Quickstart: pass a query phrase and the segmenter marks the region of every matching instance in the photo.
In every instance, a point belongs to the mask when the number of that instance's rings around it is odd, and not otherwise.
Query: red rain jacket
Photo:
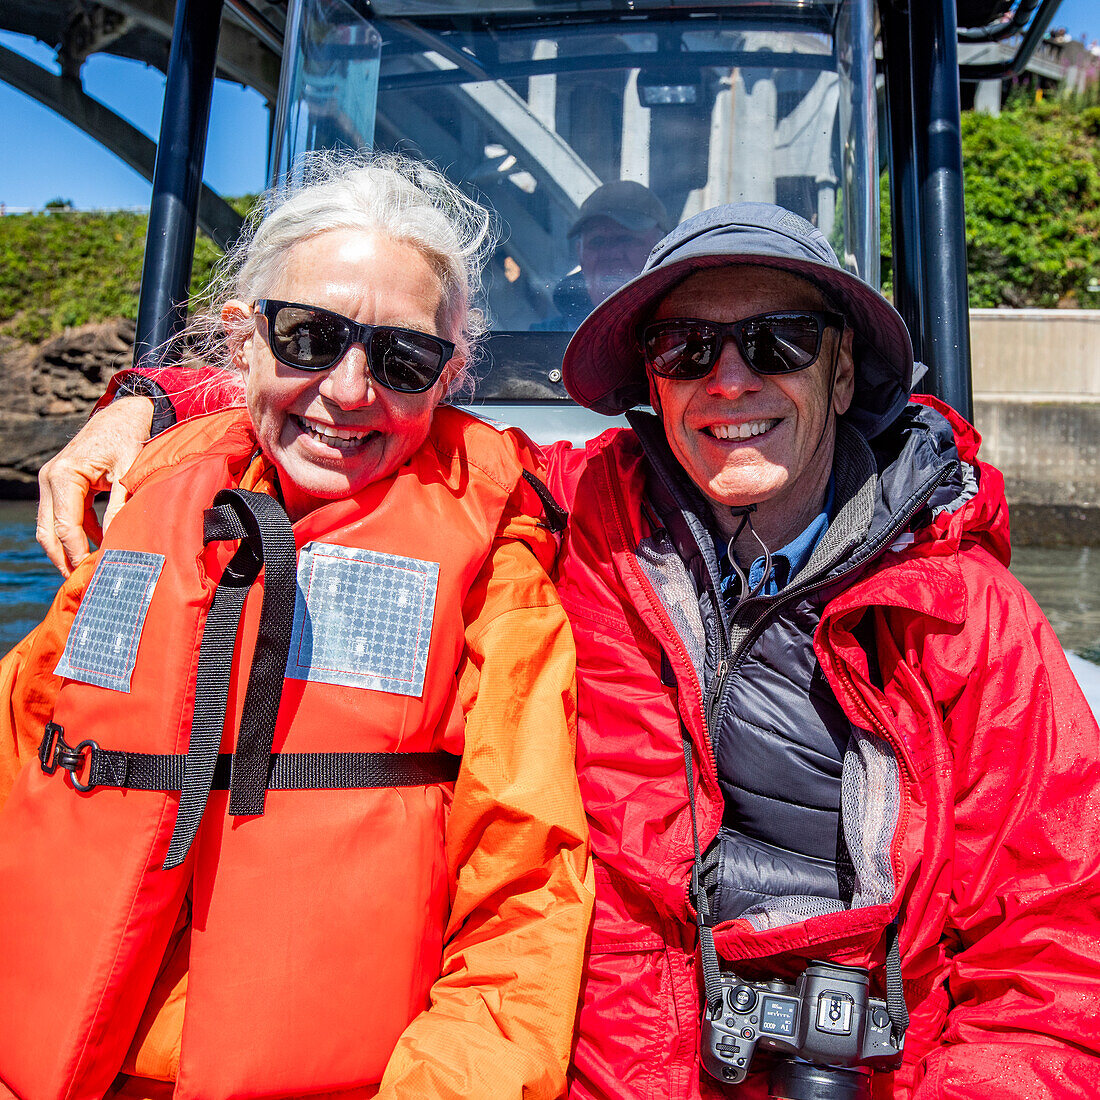
[[[747,976],[791,976],[814,958],[870,968],[883,997],[884,926],[899,915],[904,988],[911,1019],[901,1071],[874,1075],[875,1097],[949,1100],[1096,1097],[1100,1075],[1100,733],[1050,626],[1029,594],[1008,572],[1008,526],[1001,474],[977,461],[978,433],[931,398],[951,421],[960,459],[981,469],[976,495],[891,547],[869,573],[826,605],[814,645],[823,671],[851,721],[883,738],[896,756],[889,779],[899,807],[881,854],[896,886],[890,902],[757,932],[741,919],[716,928],[718,954]],[[694,915],[687,898],[693,848],[680,730],[681,720],[694,742],[696,802],[703,849],[719,830],[723,808],[695,674],[666,611],[637,561],[636,546],[649,529],[642,502],[646,463],[633,432],[615,429],[578,450],[559,445],[550,454],[550,487],[571,511],[571,526],[556,574],[578,647],[578,767],[595,856],[597,902],[574,1056],[572,1098],[765,1097],[763,1072],[725,1093],[699,1069],[696,1054],[701,1006]],[[867,657],[852,631],[865,614],[871,616],[883,688],[872,686]],[[677,688],[662,685],[661,652],[673,666]]]

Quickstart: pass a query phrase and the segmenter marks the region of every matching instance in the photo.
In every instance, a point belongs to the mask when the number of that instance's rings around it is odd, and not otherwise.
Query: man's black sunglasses
[[[646,326],[641,333],[642,351],[647,369],[657,375],[676,380],[690,380],[705,377],[718,361],[725,340],[732,336],[747,366],[760,375],[780,375],[805,370],[819,359],[824,330],[834,328],[843,333],[844,321],[842,315],[829,311],[801,310],[763,313],[728,324],[698,319],[673,319],[654,322]]]
[[[337,364],[353,344],[358,343],[364,347],[371,378],[379,384],[393,391],[412,394],[426,391],[436,383],[455,350],[453,343],[423,332],[386,325],[366,325],[320,307],[270,299],[257,299],[254,308],[268,320],[268,343],[275,359],[287,366],[304,371],[324,371]]]

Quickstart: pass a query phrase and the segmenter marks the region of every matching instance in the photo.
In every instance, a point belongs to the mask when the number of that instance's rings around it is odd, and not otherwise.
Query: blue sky
[[[0,200],[8,209],[39,208],[54,197],[70,199],[78,209],[148,207],[151,189],[146,180],[73,125],[10,86],[0,83],[0,118],[4,118],[4,146],[10,153],[0,160]],[[212,102],[206,161],[205,181],[222,195],[233,196],[261,190],[266,184],[267,109],[259,94],[235,84],[218,80]],[[85,90],[156,141],[159,134],[164,77],[157,69],[142,64],[96,54],[83,65],[82,77]],[[54,72],[60,72],[51,49],[23,36],[0,33],[0,44],[24,54]]]
[[[149,205],[150,184],[97,143],[47,109],[7,85],[0,82],[0,118],[4,119],[4,145],[9,154],[0,160],[0,201],[9,210],[38,209],[55,197],[71,200],[78,209],[141,207]],[[230,196],[261,190],[266,184],[267,111],[260,96],[250,90],[219,81],[214,95],[206,160],[205,181],[220,193]],[[84,89],[156,140],[164,80],[159,71],[141,64],[95,55],[83,66]],[[1064,0],[1052,25],[1065,26],[1073,37],[1100,38],[1100,3],[1096,0]],[[0,33],[0,43],[56,71],[52,50],[31,39]]]

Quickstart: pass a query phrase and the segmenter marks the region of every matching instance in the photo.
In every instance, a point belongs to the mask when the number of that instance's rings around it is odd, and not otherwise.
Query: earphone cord
[[[740,516],[740,522],[734,534],[728,542],[726,554],[732,568],[740,583],[741,594],[738,599],[738,606],[742,601],[760,595],[766,585],[771,572],[771,554],[768,548],[753,527],[750,516],[756,509],[755,503],[745,506],[731,507],[731,513],[735,518]],[[762,549],[764,556],[764,567],[761,580],[750,589],[747,576],[736,560],[734,549],[736,543],[746,525]],[[825,437],[833,412],[833,397],[839,360],[839,355],[844,333],[843,325],[837,339],[831,368],[826,418],[811,458],[816,455]]]

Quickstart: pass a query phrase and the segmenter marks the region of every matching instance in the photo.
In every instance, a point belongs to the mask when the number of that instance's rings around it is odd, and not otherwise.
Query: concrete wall
[[[1053,399],[1100,403],[1100,310],[1042,310],[974,309],[969,312],[973,367],[973,388],[975,396],[1037,400]]]
[[[1018,541],[1100,545],[1100,310],[972,310],[971,334],[975,423],[983,437],[983,457],[1003,471]]]

